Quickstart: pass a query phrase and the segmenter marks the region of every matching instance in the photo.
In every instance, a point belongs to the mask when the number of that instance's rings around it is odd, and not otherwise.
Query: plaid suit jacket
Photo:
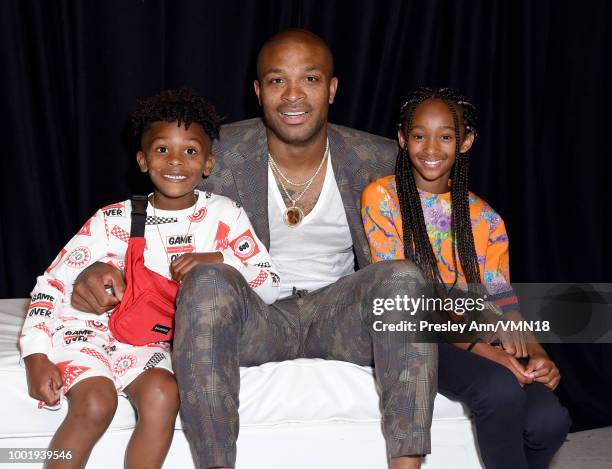
[[[249,217],[257,235],[269,250],[270,236],[268,218],[268,150],[265,125],[259,117],[222,126],[219,139],[213,143],[213,152],[216,157],[216,164],[212,174],[203,181],[200,188],[235,199],[242,205]],[[356,269],[371,264],[371,255],[361,219],[360,210],[361,192],[369,183],[383,176],[393,173],[398,148],[395,141],[338,125],[328,124],[328,135],[333,169],[346,214],[351,233],[356,260]]]

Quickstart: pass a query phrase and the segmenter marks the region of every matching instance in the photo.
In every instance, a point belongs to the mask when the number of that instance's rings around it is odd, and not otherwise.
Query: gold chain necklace
[[[305,181],[301,183],[297,183],[292,181],[286,176],[282,172],[277,164],[269,152],[268,153],[269,159],[269,163],[271,167],[280,177],[283,180],[287,183],[292,185],[296,187],[303,187],[311,184],[318,174],[322,167],[325,160],[325,155],[327,154],[329,147],[329,143],[326,139],[326,145],[323,157],[319,166],[315,172],[310,178]]]
[[[292,204],[286,208],[283,214],[284,223],[289,227],[294,228],[300,225],[305,217],[303,210],[296,204],[309,189],[321,170],[329,154],[329,144],[327,140],[325,150],[323,157],[319,166],[313,175],[308,180],[303,183],[297,184],[294,183],[284,176],[276,164],[270,153],[268,151],[269,165],[273,173],[278,175],[280,185],[287,198]],[[283,181],[283,180],[293,185],[300,187],[306,185],[304,189],[295,199],[291,197]]]
[[[156,214],[155,201],[155,193],[153,193],[152,200],[153,212],[158,235],[166,256],[168,267],[171,263],[170,257],[168,253],[167,247],[163,240],[159,226],[159,220]],[[198,197],[194,192],[195,203],[194,201],[194,209],[192,214],[189,218],[189,223],[187,233],[184,235],[185,239],[189,235],[194,216],[196,212]]]

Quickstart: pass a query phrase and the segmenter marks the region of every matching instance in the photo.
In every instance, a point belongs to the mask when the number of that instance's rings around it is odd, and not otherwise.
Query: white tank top
[[[269,253],[281,276],[281,288],[280,299],[293,294],[293,289],[313,291],[333,283],[341,277],[354,272],[354,256],[352,246],[352,240],[342,200],[334,175],[330,154],[328,160],[323,187],[315,206],[298,227],[288,227],[282,219],[286,207],[271,169],[268,166],[268,213],[270,232],[270,246]]]

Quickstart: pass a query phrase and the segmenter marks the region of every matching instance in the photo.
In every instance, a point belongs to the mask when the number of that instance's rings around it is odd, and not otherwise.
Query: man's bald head
[[[303,29],[294,28],[283,31],[276,34],[269,38],[262,46],[258,55],[257,62],[257,75],[260,80],[263,74],[262,65],[262,58],[266,52],[278,45],[283,45],[292,43],[306,45],[321,49],[324,53],[327,59],[328,71],[330,76],[333,76],[333,71],[334,67],[332,54],[325,41],[315,34],[310,31]]]

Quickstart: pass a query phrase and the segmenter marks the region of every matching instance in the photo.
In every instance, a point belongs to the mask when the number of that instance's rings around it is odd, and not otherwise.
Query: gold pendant
[[[284,222],[287,226],[292,228],[296,227],[300,225],[304,218],[304,213],[300,207],[293,205],[295,206],[288,207],[285,211],[283,215]]]

